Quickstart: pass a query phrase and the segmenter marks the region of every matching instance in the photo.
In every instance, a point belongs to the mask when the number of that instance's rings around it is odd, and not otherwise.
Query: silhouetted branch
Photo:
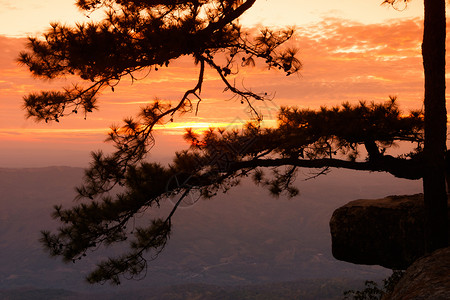
[[[365,171],[388,172],[399,178],[412,179],[421,179],[423,176],[423,170],[418,160],[415,160],[395,158],[391,156],[384,156],[373,160],[361,162],[327,158],[306,160],[307,159],[289,158],[267,159],[256,159],[252,160],[235,162],[230,165],[229,171],[232,172],[243,169],[253,169],[259,167],[269,167],[294,166],[304,168],[312,168],[316,169],[325,168],[343,168],[353,170]]]

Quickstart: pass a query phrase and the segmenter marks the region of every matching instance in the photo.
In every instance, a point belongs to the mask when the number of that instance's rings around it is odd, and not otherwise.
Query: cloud
[[[299,74],[286,77],[283,72],[276,70],[267,70],[263,63],[253,68],[242,69],[235,81],[238,86],[245,87],[259,93],[266,92],[273,97],[272,102],[255,104],[269,120],[275,118],[275,111],[279,106],[294,105],[304,107],[317,108],[323,105],[333,106],[346,101],[372,100],[379,101],[387,100],[390,95],[398,96],[400,104],[406,110],[422,107],[423,91],[423,73],[420,47],[422,36],[422,20],[417,18],[396,20],[380,24],[364,24],[337,18],[326,18],[321,21],[296,30],[296,35],[290,46],[299,49],[299,56],[304,66]],[[153,71],[132,84],[130,80],[125,80],[116,87],[114,93],[108,90],[100,96],[100,111],[88,116],[86,122],[80,118],[68,118],[61,121],[63,128],[107,128],[113,123],[117,123],[124,117],[135,115],[141,106],[157,97],[174,103],[179,100],[185,90],[195,85],[198,73],[190,58],[184,58],[157,72]],[[60,86],[61,82],[53,84],[33,79],[24,67],[19,67],[15,61],[18,52],[24,48],[25,39],[0,37],[0,128],[49,128],[44,124],[38,124],[24,120],[24,113],[20,108],[23,95],[31,91]],[[225,86],[213,72],[208,71],[203,87],[201,104],[198,115],[188,114],[183,117],[177,117],[176,122],[229,123],[236,119],[243,120],[250,116],[247,108],[237,100],[233,100],[231,94],[223,91]],[[79,134],[73,134],[73,140],[82,142],[83,136]]]
[[[361,23],[335,18],[327,18],[309,26],[296,29],[296,36],[291,46],[299,49],[299,55],[304,67],[301,71],[299,76],[286,77],[278,72],[264,73],[260,69],[250,70],[246,76],[246,85],[251,86],[253,90],[269,90],[276,95],[274,101],[280,105],[295,105],[314,108],[324,105],[335,105],[345,101],[373,100],[382,101],[392,95],[398,96],[401,104],[407,109],[414,108],[420,108],[423,95],[423,77],[421,53],[422,22],[419,18],[397,20],[379,24],[366,25]]]
[[[298,29],[297,46],[301,49],[302,57],[305,66],[303,79],[310,81],[336,83],[355,86],[369,82],[375,85],[385,85],[390,87],[394,84],[401,86],[409,83],[404,76],[405,70],[409,70],[416,76],[421,73],[421,57],[420,48],[422,28],[420,20],[416,19],[405,20],[382,24],[363,25],[359,23],[338,19],[329,18],[324,20],[311,28]],[[371,93],[380,89],[373,90],[369,88],[363,94]]]
[[[13,38],[2,36],[0,34],[0,70],[15,68],[17,67],[16,59],[17,61],[18,54],[25,46],[27,40],[23,38]]]
[[[3,11],[19,10],[17,6],[12,4],[11,1],[5,0],[0,0],[0,6],[1,6]]]

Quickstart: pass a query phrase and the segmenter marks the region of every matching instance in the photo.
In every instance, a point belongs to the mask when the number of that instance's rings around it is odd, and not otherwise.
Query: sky
[[[336,105],[346,101],[385,101],[390,96],[397,96],[403,111],[421,108],[423,99],[423,75],[420,51],[423,12],[422,1],[413,0],[407,8],[400,7],[396,10],[391,7],[380,5],[381,0],[358,1],[354,0],[318,0],[314,1],[292,0],[258,0],[239,22],[247,28],[266,26],[277,27],[296,26],[296,34],[290,45],[299,49],[299,56],[304,66],[298,75],[287,77],[282,73],[264,68],[261,64],[238,75],[235,81],[255,92],[267,93],[273,97],[272,101],[254,104],[263,115],[267,125],[273,125],[277,111],[281,106],[292,105],[313,108]],[[51,82],[34,79],[25,68],[16,63],[17,54],[24,49],[25,37],[39,35],[54,21],[72,24],[102,17],[98,14],[87,17],[76,9],[72,0],[0,0],[2,8],[0,12],[0,167],[36,167],[53,165],[88,166],[90,151],[100,149],[111,151],[111,145],[103,143],[109,127],[120,122],[123,118],[137,114],[140,107],[157,97],[176,102],[186,89],[194,86],[197,73],[190,59],[182,59],[168,68],[152,74],[135,83],[125,80],[113,91],[106,91],[100,96],[99,110],[88,116],[85,121],[82,116],[69,117],[56,124],[38,124],[26,118],[22,106],[22,97],[30,92],[54,88],[75,82],[71,79]],[[203,100],[197,115],[189,114],[176,119],[173,124],[158,129],[155,135],[157,142],[148,159],[169,160],[175,149],[187,148],[181,136],[184,127],[239,126],[249,119],[248,107],[232,99],[231,95],[223,92],[224,87],[212,72],[208,72],[202,94]]]

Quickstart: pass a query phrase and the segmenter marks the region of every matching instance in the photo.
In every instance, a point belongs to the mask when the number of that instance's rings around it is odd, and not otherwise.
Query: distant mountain
[[[332,257],[328,223],[333,210],[349,201],[361,198],[377,198],[395,194],[413,194],[421,191],[421,182],[401,180],[385,174],[336,170],[330,174],[308,181],[297,180],[301,195],[295,199],[271,198],[266,190],[256,187],[248,180],[228,193],[209,200],[201,200],[192,205],[180,209],[175,216],[173,234],[165,250],[157,259],[149,263],[147,277],[142,281],[124,282],[123,286],[113,289],[118,292],[145,287],[159,287],[177,285],[207,284],[217,286],[244,286],[308,280],[340,278],[364,280],[374,278],[386,277],[390,272],[378,266],[360,266],[337,261]],[[99,259],[105,258],[105,252],[93,253],[77,264],[64,264],[58,260],[46,256],[38,242],[40,230],[56,228],[57,224],[50,219],[53,204],[70,205],[75,193],[73,187],[81,182],[82,169],[65,167],[50,167],[33,169],[0,169],[0,289],[35,287],[46,289],[61,289],[92,292],[110,290],[112,287],[94,287],[84,284],[83,278]],[[136,222],[148,222],[149,214],[143,214]],[[161,211],[168,211],[172,204],[168,200]]]
[[[143,287],[125,291],[106,291],[99,293],[77,292],[59,289],[15,288],[17,289],[0,289],[0,300],[76,300],[80,299],[87,300],[121,300],[125,299],[166,300],[181,300],[188,299],[211,300],[282,300],[291,299],[314,300],[338,300],[342,299],[343,291],[351,287],[361,290],[361,285],[354,281],[338,279],[320,279],[308,280],[307,279],[289,282],[238,286],[223,286],[203,284],[189,284],[166,287],[157,287],[147,288]]]

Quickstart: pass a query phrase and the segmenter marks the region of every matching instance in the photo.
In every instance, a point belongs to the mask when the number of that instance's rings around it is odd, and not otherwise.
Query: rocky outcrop
[[[392,293],[383,297],[384,300],[420,300],[428,299],[437,300],[446,300],[450,299],[450,246],[449,248],[439,249],[430,255],[417,260],[408,268],[402,278],[397,284]]]
[[[335,210],[330,221],[330,228],[332,239],[332,249],[333,255],[336,259],[358,264],[379,265],[392,269],[407,269],[415,260],[424,255],[424,207],[422,194],[403,196],[390,196],[382,199],[372,200],[359,200],[353,201]]]

